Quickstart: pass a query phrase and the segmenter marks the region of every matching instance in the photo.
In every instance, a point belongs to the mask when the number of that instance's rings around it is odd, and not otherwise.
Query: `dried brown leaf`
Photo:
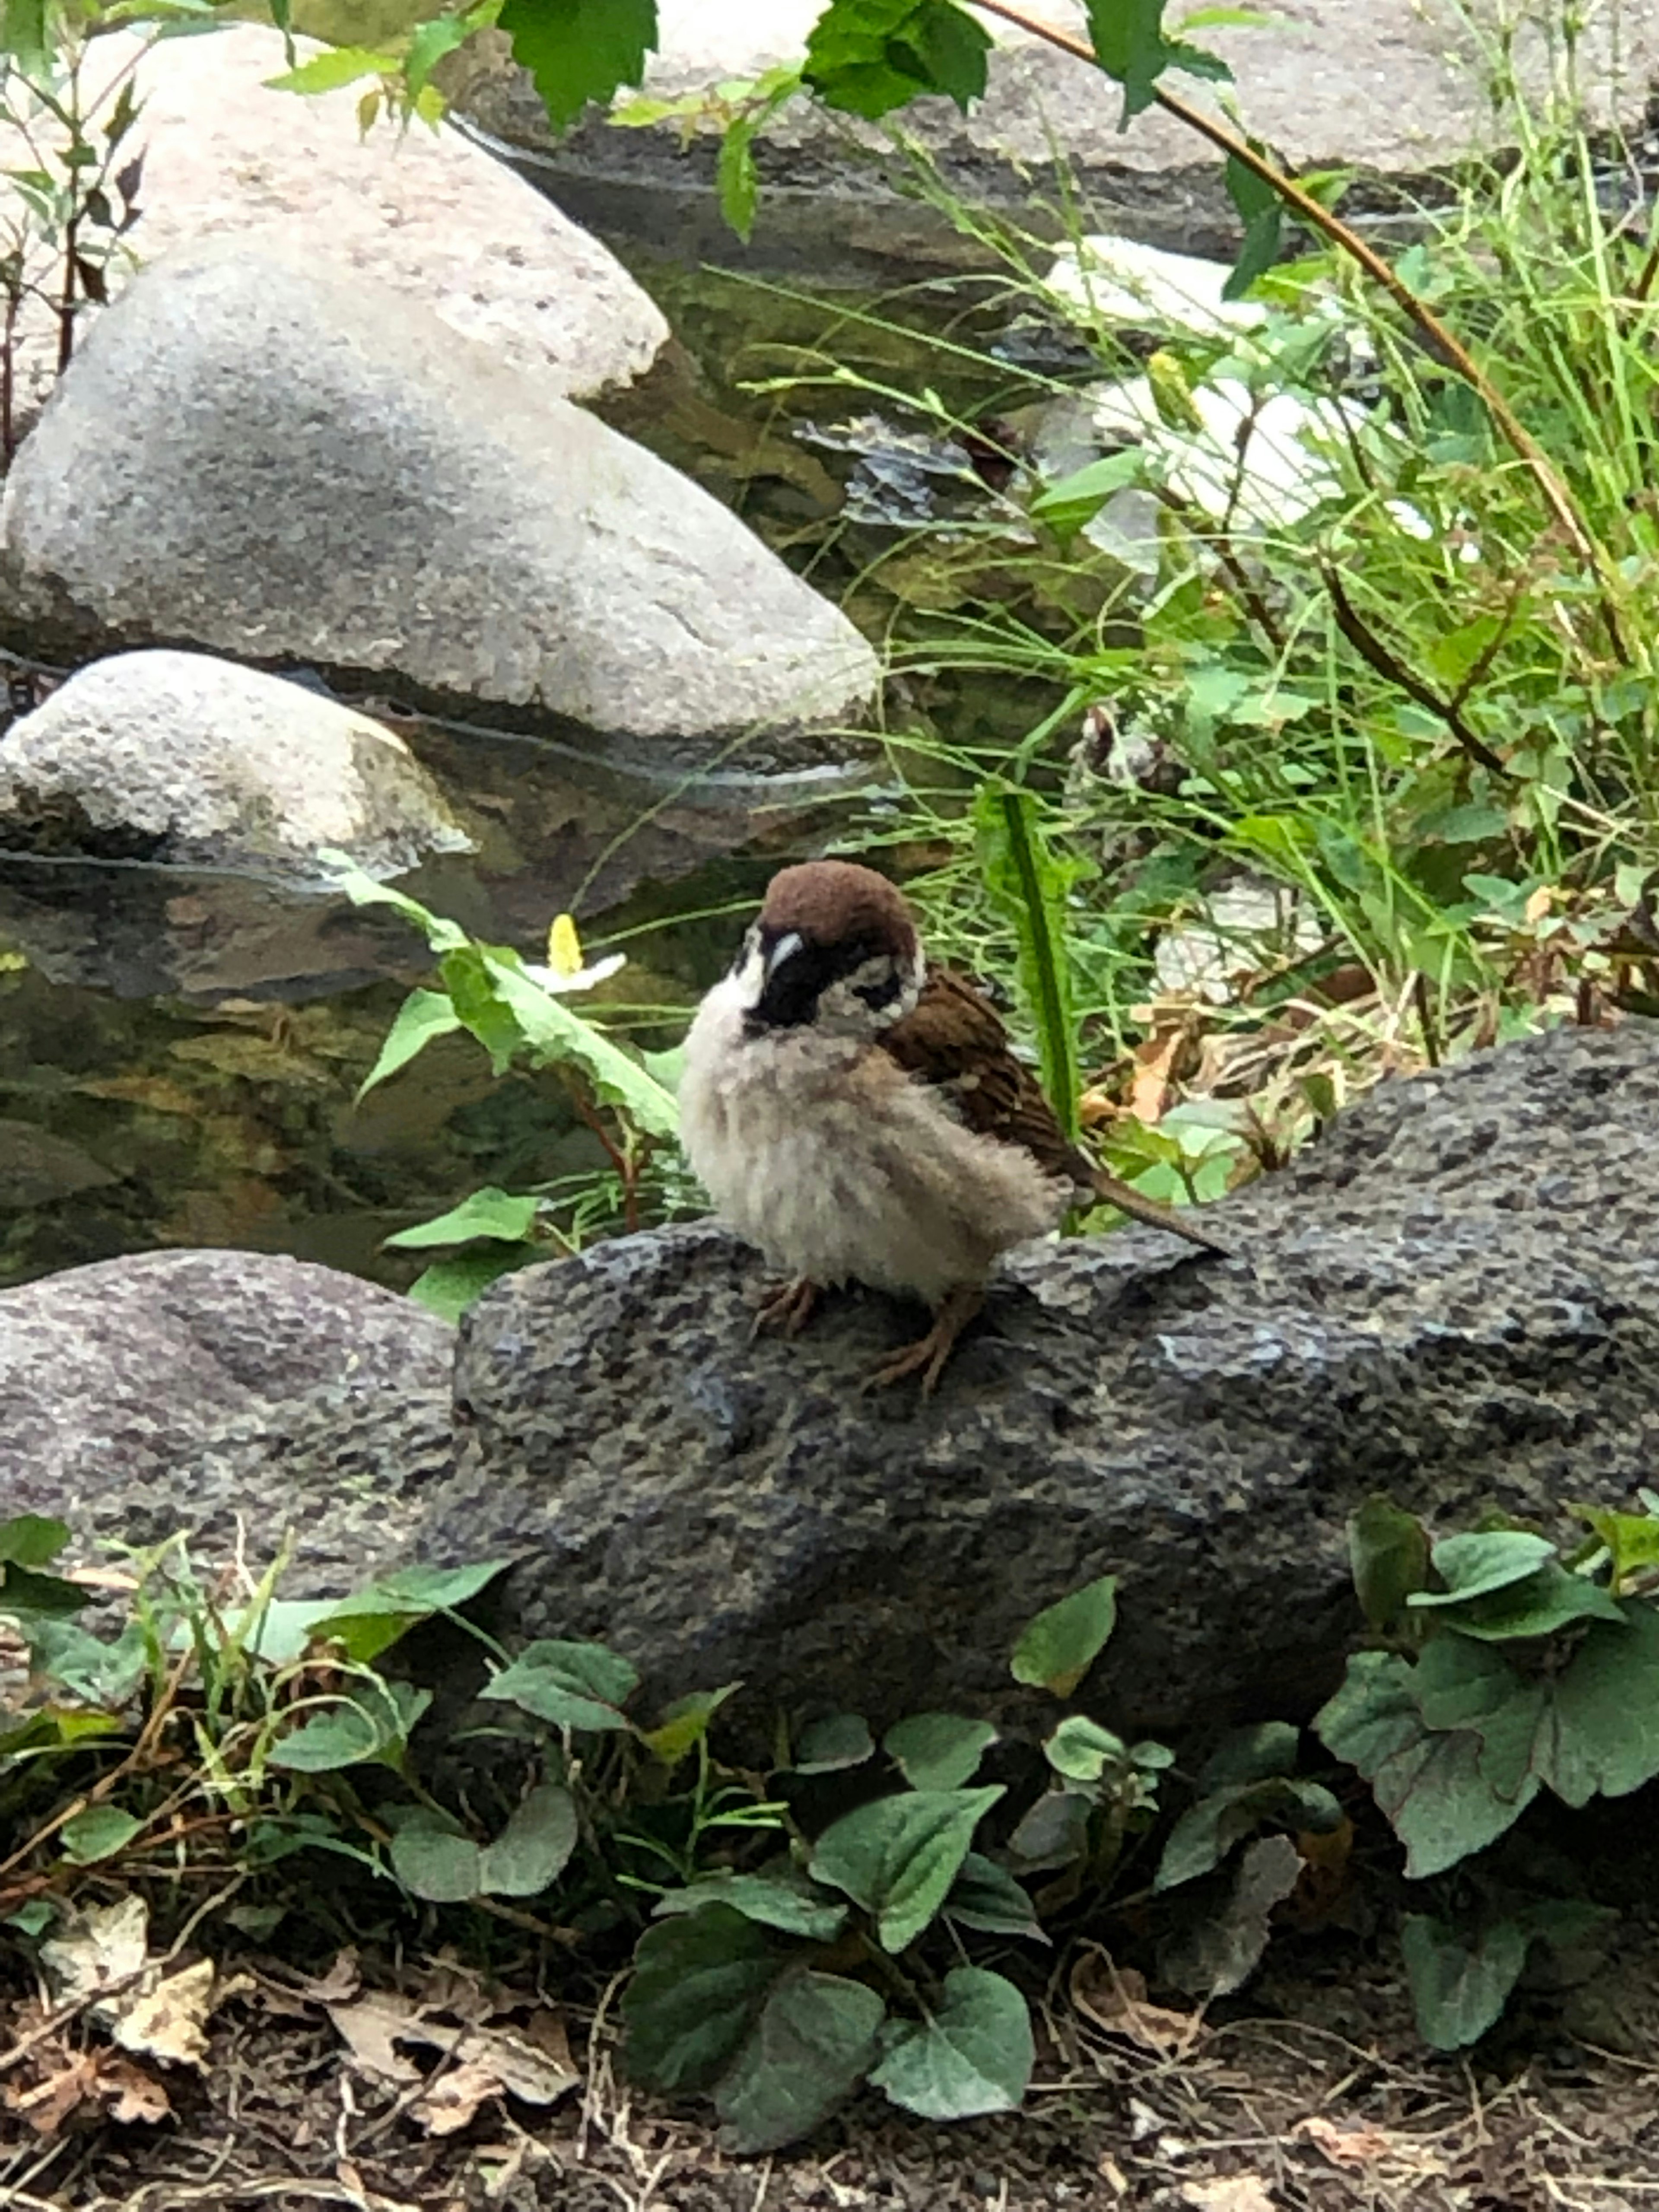
[[[130,2052],[155,2057],[167,2062],[204,2067],[208,2055],[205,2023],[216,2003],[216,1971],[212,1960],[204,1960],[166,1976],[120,2005],[113,2031],[117,2043]]]
[[[1273,2201],[1261,2177],[1252,2172],[1184,2183],[1181,2190],[1183,2201],[1196,2212],[1276,2212]]]
[[[1124,2036],[1142,2048],[1163,2057],[1187,2051],[1204,2032],[1200,2013],[1170,2009],[1148,2002],[1146,1978],[1133,1968],[1119,1968],[1101,1946],[1087,1944],[1069,1979],[1071,1999],[1083,2014],[1105,2033]]]
[[[470,2124],[484,2101],[502,2093],[503,2084],[487,2067],[474,2063],[461,2063],[436,2075],[428,2089],[410,2106],[410,2116],[433,2136],[442,2136],[455,2133]]]
[[[1333,2163],[1341,2166],[1364,2166],[1389,2155],[1395,2147],[1390,2136],[1368,2123],[1346,2129],[1323,2114],[1313,2114],[1297,2122],[1291,2132],[1314,2143]]]
[[[348,2045],[354,2060],[366,2070],[386,2081],[405,2083],[419,2078],[419,2068],[394,2046],[399,2033],[407,2033],[416,2014],[411,2001],[391,1992],[367,1992],[354,2002],[327,2006],[331,2021]]]
[[[101,2054],[97,2087],[111,2118],[118,2123],[156,2124],[171,2117],[173,2110],[166,2087],[157,2077],[117,2052]]]

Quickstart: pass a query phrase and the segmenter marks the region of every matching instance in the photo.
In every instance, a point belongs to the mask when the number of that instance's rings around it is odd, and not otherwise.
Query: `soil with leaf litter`
[[[9,2212],[184,2212],[184,2208],[352,2206],[363,2212],[538,2211],[769,2212],[769,2208],[990,2208],[990,2212],[1152,2205],[1215,2212],[1407,2207],[1608,2212],[1659,2202],[1659,1941],[1632,1929],[1618,1981],[1631,1996],[1619,2032],[1631,2055],[1573,2040],[1549,1999],[1472,2061],[1425,2056],[1398,1973],[1353,1942],[1281,1937],[1249,1996],[1203,2014],[1163,2006],[1095,1945],[1073,1946],[1039,2004],[1041,2063],[1023,2112],[944,2127],[908,2119],[866,2094],[797,2150],[769,2159],[731,2158],[705,2108],[640,2096],[624,2080],[610,2023],[616,1992],[586,1984],[581,2002],[525,1984],[495,1985],[447,1956],[416,1962],[343,1954],[318,1978],[258,1955],[222,1964],[210,2006],[204,1960],[186,1970],[203,1997],[194,2017],[152,2020],[142,2057],[122,2051],[87,2009],[64,2020],[15,1990],[0,2014],[0,2203]]]

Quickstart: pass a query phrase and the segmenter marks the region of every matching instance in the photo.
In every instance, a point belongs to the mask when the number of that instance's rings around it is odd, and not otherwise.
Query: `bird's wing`
[[[969,982],[950,969],[930,965],[916,1008],[881,1033],[879,1044],[906,1073],[945,1093],[962,1121],[976,1133],[1024,1147],[1048,1173],[1088,1182],[1090,1167],[1066,1138],[1036,1078],[1012,1054],[1005,1027],[994,1008]]]

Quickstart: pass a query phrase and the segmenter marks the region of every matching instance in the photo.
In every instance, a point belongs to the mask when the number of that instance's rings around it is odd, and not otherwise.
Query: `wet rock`
[[[506,1586],[507,1620],[526,1634],[608,1638],[646,1670],[645,1703],[740,1679],[752,1729],[779,1705],[862,1711],[876,1723],[929,1708],[1001,1713],[1014,1698],[1006,1656],[1029,1615],[1097,1574],[1120,1575],[1120,1625],[1096,1689],[1113,1719],[1156,1728],[1310,1709],[1332,1685],[1356,1619],[1347,1584],[1345,1516],[1375,1490],[1454,1525],[1489,1506],[1558,1522],[1563,1500],[1621,1498],[1659,1463],[1658,1028],[1633,1020],[1615,1032],[1562,1031],[1381,1089],[1284,1170],[1224,1203],[1215,1218],[1242,1256],[1212,1262],[1143,1229],[1018,1255],[933,1401],[857,1395],[859,1379],[916,1321],[884,1298],[846,1297],[794,1345],[750,1338],[758,1260],[710,1225],[624,1239],[494,1285],[465,1321],[457,1369],[458,1472],[433,1492],[415,1553],[436,1563],[525,1553]]]
[[[120,644],[185,642],[265,663],[294,660],[546,731],[665,779],[708,767],[824,769],[852,749],[823,732],[859,713],[876,684],[875,657],[851,626],[722,507],[674,471],[395,293],[264,250],[222,241],[170,257],[141,276],[92,331],[16,459],[0,503],[0,637],[71,655]]]
[[[281,240],[417,301],[551,392],[580,398],[631,382],[648,368],[669,337],[662,313],[608,251],[454,129],[399,131],[384,122],[364,137],[356,118],[363,83],[303,98],[268,86],[287,66],[283,38],[270,27],[243,24],[152,46],[147,35],[123,31],[97,40],[84,67],[88,102],[132,66],[143,110],[123,152],[145,154],[136,199],[141,214],[109,271],[111,295],[123,289],[131,267],[215,234]],[[58,329],[47,300],[26,301],[18,355],[23,391],[42,398],[56,374]],[[35,161],[0,128],[0,167],[35,167]],[[319,49],[297,40],[301,62]]]
[[[618,131],[595,118],[556,144],[533,88],[501,37],[477,51],[455,88],[459,104],[575,217],[611,235],[628,231],[693,258],[879,278],[916,265],[981,265],[985,249],[956,234],[943,216],[902,197],[878,176],[881,133],[797,102],[767,131],[757,149],[765,186],[750,247],[744,251],[720,219],[714,188],[716,134],[683,145],[679,123]],[[1281,154],[1292,173],[1334,167],[1361,173],[1344,209],[1409,203],[1424,180],[1503,135],[1488,96],[1478,27],[1455,0],[1379,8],[1373,0],[1301,0],[1263,26],[1202,26],[1194,40],[1231,62],[1244,125]],[[1191,130],[1153,110],[1121,132],[1121,91],[1097,70],[999,19],[984,19],[995,40],[987,97],[964,117],[946,100],[919,101],[902,118],[951,192],[971,204],[1008,209],[1022,228],[1058,218],[1033,203],[1032,185],[1053,210],[1055,147],[1063,149],[1073,192],[1094,226],[1176,250],[1231,256],[1240,234],[1218,155]],[[823,0],[663,0],[661,46],[646,89],[663,98],[799,59]],[[1573,67],[1590,119],[1639,122],[1659,59],[1659,0],[1632,0],[1581,25]],[[1513,27],[1512,55],[1526,97],[1536,103],[1560,65],[1546,11],[1522,11]],[[1077,36],[1086,22],[1079,0],[1047,0],[1042,16]],[[1216,88],[1176,73],[1168,82],[1183,100],[1214,112]]]
[[[112,656],[81,670],[9,731],[0,749],[0,842],[13,848],[157,860],[171,866],[234,868],[319,880],[318,849],[338,847],[378,878],[404,873],[432,854],[471,851],[473,843],[433,782],[395,732],[308,687],[206,655],[156,649]]]
[[[39,1513],[69,1521],[82,1543],[103,1536],[144,1546],[189,1529],[200,1567],[215,1571],[244,1554],[257,1573],[295,1534],[294,1566],[283,1587],[295,1595],[346,1589],[362,1578],[363,1563],[411,1518],[419,1493],[450,1465],[449,1378],[453,1332],[405,1298],[349,1276],[286,1258],[217,1251],[172,1251],[98,1262],[0,1293],[0,1514]]]

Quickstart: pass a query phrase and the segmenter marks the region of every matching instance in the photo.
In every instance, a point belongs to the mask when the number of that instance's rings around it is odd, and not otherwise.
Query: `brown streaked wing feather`
[[[1090,1170],[1065,1137],[1039,1083],[1012,1052],[1005,1028],[995,1011],[971,984],[951,970],[930,965],[916,1008],[881,1034],[880,1045],[907,1072],[947,1093],[966,1126],[977,1133],[1024,1147],[1044,1169],[1057,1176],[1088,1180]]]

